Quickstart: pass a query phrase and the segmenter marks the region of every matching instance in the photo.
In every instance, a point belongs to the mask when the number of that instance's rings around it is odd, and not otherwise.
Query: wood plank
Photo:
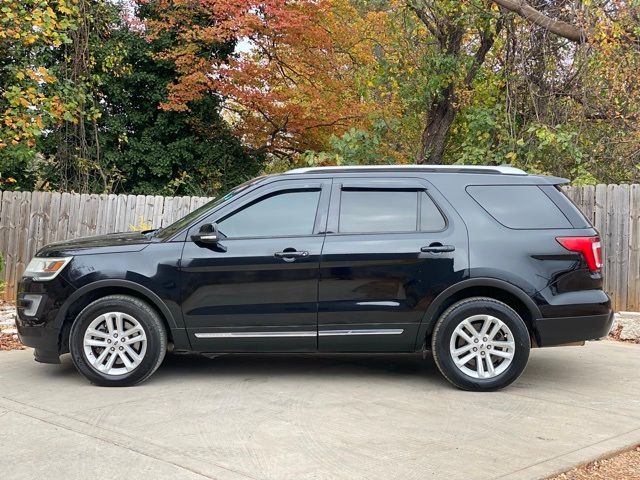
[[[57,225],[55,228],[55,241],[61,241],[70,237],[68,232],[69,226],[70,213],[72,206],[72,196],[70,193],[64,192],[61,196],[60,210],[59,217],[57,220]],[[52,220],[55,222],[55,219]]]
[[[150,228],[153,228],[153,221],[155,202],[155,197],[151,195],[144,196],[144,205],[143,220],[145,224],[150,226]]]
[[[595,190],[594,220],[594,226],[600,231],[603,236],[607,233],[605,231],[606,221],[606,206],[607,186],[603,184],[597,184]]]
[[[81,220],[80,213],[82,197],[81,194],[72,194],[70,198],[70,204],[69,221],[67,235],[68,239],[78,238],[80,235],[80,224]]]
[[[119,232],[123,232],[128,231],[128,226],[126,225],[127,213],[127,195],[117,195],[116,220],[115,231]]]
[[[98,231],[98,222],[100,195],[96,194],[90,194],[88,202],[88,210],[86,213],[87,217],[85,218],[85,222],[87,226],[87,236],[97,235]]]
[[[152,224],[154,229],[160,228],[162,225],[162,217],[164,205],[164,197],[158,195],[154,197],[154,202]]]
[[[31,197],[31,201],[29,211],[29,218],[26,224],[26,230],[25,234],[26,246],[21,261],[26,265],[35,254],[37,250],[43,244],[43,228],[44,218],[43,204],[47,193],[43,192],[32,192]]]
[[[6,260],[7,244],[10,230],[9,227],[11,204],[11,197],[10,192],[1,191],[0,194],[0,254],[3,258],[3,264],[6,264]],[[5,279],[6,268],[3,268],[2,272],[0,272],[0,278],[3,282]]]
[[[190,197],[189,213],[195,210],[199,207],[200,203],[199,204],[200,198],[198,197]]]
[[[136,209],[137,197],[136,195],[127,195],[126,219],[123,231],[131,231],[133,226],[137,225],[136,213]]]
[[[566,186],[568,187],[564,187],[564,191],[567,196],[577,205],[581,205],[581,189],[580,187],[570,186]]]
[[[591,185],[583,187],[583,193],[581,209],[583,213],[589,222],[593,224],[594,222],[595,195],[595,187]]]
[[[107,195],[105,211],[104,220],[104,233],[113,233],[117,231],[117,221],[116,217],[117,211],[117,206],[118,196],[114,194]]]
[[[30,259],[25,258],[28,256],[27,245],[31,213],[31,200],[32,192],[20,192],[19,197],[19,206],[16,222],[16,229],[14,237],[17,243],[14,247],[15,254],[15,262],[11,270],[11,275],[9,281],[11,298],[15,298],[17,282],[21,276],[27,263]]]
[[[604,262],[605,284],[605,289],[610,296],[614,306],[617,305],[617,286],[616,257],[618,254],[617,248],[616,227],[616,185],[608,184],[607,189],[606,214],[604,232],[605,230],[605,239],[606,251],[609,252],[605,257]]]
[[[6,274],[7,270],[6,265],[7,259],[6,261],[7,244],[10,233],[9,224],[11,205],[11,197],[10,192],[4,192],[0,191],[0,255],[2,255],[2,269],[0,272],[0,280],[5,283],[6,279]],[[8,299],[5,287],[0,293],[1,293],[0,297],[6,300],[10,300]]]
[[[95,234],[102,235],[111,232],[108,228],[106,219],[107,215],[107,210],[109,205],[108,200],[108,194],[99,194],[98,197],[97,210],[96,221]]]
[[[3,207],[4,217],[3,222],[7,231],[5,245],[5,250],[3,251],[5,264],[3,279],[6,283],[4,293],[4,298],[10,300],[13,298],[12,291],[11,277],[16,261],[17,231],[15,223],[19,214],[19,192],[5,192],[3,196]]]
[[[629,237],[629,249],[627,287],[627,304],[624,309],[635,311],[640,310],[640,185],[635,184],[630,186]]]
[[[191,210],[190,205],[191,207],[191,197],[190,197],[184,196],[186,197],[181,197],[181,204],[180,213],[178,218],[181,218],[187,215]]]
[[[60,213],[62,194],[58,192],[54,192],[49,195],[49,199],[45,214],[45,226],[44,244],[52,243],[56,241],[56,237],[57,221],[60,217]]]
[[[133,226],[132,230],[139,230],[143,227],[145,220],[145,209],[146,197],[143,195],[138,195],[136,198],[135,215],[135,219],[131,226]]]
[[[617,248],[616,263],[617,276],[616,283],[617,310],[627,310],[627,294],[629,258],[629,238],[630,220],[629,216],[630,204],[630,194],[629,185],[626,184],[616,185],[617,194],[616,197],[616,220],[615,231]]]
[[[164,199],[162,219],[162,227],[165,227],[173,223],[173,205],[174,197],[165,197]]]
[[[87,213],[90,207],[89,208],[90,194],[80,194],[78,214],[77,223],[77,237],[83,237],[88,235]]]
[[[36,252],[44,246],[45,242],[46,212],[51,200],[51,192],[39,192],[39,202],[35,210],[35,214],[37,218],[36,223],[36,230],[28,232],[29,238],[35,238],[34,247],[32,251],[30,249],[30,255],[35,255]],[[34,212],[33,207],[31,212]]]

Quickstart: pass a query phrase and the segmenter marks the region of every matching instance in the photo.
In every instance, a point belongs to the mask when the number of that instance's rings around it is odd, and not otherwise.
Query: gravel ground
[[[583,466],[551,478],[550,480],[636,480],[640,479],[640,445],[634,449],[621,453],[610,458],[595,461]]]
[[[25,347],[19,342],[15,325],[15,306],[8,302],[2,302],[0,305],[0,350],[16,350],[25,349]]]

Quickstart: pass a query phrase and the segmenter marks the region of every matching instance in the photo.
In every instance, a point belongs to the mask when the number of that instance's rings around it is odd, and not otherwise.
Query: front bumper
[[[54,329],[43,327],[32,327],[18,326],[18,338],[23,344],[35,349],[34,354],[35,360],[42,363],[60,363],[59,356],[61,352],[58,344],[60,333],[58,329]]]
[[[613,311],[602,314],[582,316],[547,318],[541,318],[536,320],[536,328],[539,338],[539,346],[544,347],[560,345],[590,340],[599,339],[608,335],[612,327],[613,321]]]
[[[59,312],[63,302],[71,293],[73,289],[67,281],[60,277],[46,282],[35,282],[31,278],[23,277],[18,285],[16,326],[19,340],[24,344],[35,349],[34,355],[36,360],[45,363],[59,363],[59,354],[66,353],[67,347],[60,344],[62,323],[58,317]]]

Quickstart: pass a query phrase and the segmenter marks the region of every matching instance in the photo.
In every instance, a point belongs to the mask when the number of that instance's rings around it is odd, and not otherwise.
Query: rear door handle
[[[451,252],[455,251],[455,245],[444,245],[437,243],[435,243],[428,246],[421,247],[421,252],[430,253],[438,253]]]

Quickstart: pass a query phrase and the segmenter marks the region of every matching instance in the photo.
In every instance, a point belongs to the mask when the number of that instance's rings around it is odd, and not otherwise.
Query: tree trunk
[[[431,105],[427,117],[427,124],[424,129],[421,138],[421,149],[416,163],[442,164],[444,152],[450,129],[457,113],[454,105],[455,95],[455,85],[451,82]],[[483,64],[487,54],[493,46],[496,35],[500,32],[503,26],[504,19],[501,15],[495,26],[495,30],[489,29],[480,32],[480,44],[474,56],[472,63],[465,76],[464,84],[468,89],[472,84],[480,68]],[[457,28],[451,30],[447,47],[448,54],[458,56],[460,53],[463,30]]]
[[[454,120],[456,112],[453,103],[454,90],[453,85],[449,85],[438,99],[433,102],[427,116],[428,120],[421,137],[421,149],[417,161],[418,164],[441,164],[449,131]]]

